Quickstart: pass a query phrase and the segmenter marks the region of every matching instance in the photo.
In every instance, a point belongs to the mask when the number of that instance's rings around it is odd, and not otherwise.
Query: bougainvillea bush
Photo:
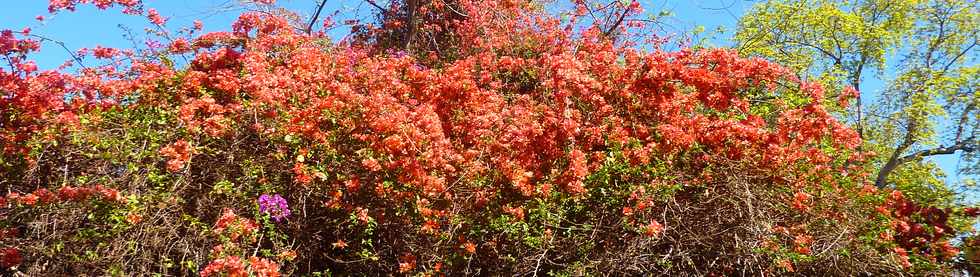
[[[637,274],[706,275],[785,274],[827,275],[952,273],[976,258],[974,239],[961,239],[978,210],[923,205],[899,191],[873,187],[858,136],[823,107],[825,91],[778,65],[723,49],[660,51],[638,20],[612,26],[616,32],[588,19],[592,10],[579,0],[567,5],[528,1],[392,1],[374,22],[352,22],[352,35],[341,41],[296,27],[272,13],[243,13],[227,32],[201,33],[199,25],[168,33],[166,19],[140,1],[51,1],[50,12],[67,12],[85,3],[150,19],[164,43],[145,49],[91,48],[77,54],[101,64],[41,70],[30,60],[41,49],[29,30],[0,32],[0,51],[7,65],[0,70],[0,186],[0,265],[4,274],[51,275],[136,275],[145,274],[221,276],[339,275],[545,275]],[[638,13],[639,5],[618,1],[624,19]],[[834,100],[846,105],[854,91]]]

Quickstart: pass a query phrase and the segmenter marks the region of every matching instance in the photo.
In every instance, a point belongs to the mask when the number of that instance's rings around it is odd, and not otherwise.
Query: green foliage
[[[862,150],[875,154],[869,164],[873,182],[880,187],[894,187],[916,202],[955,209],[963,206],[969,187],[970,177],[979,172],[977,154],[979,118],[976,110],[980,101],[980,67],[978,63],[978,30],[980,26],[980,7],[971,1],[951,0],[862,0],[846,1],[812,0],[770,0],[757,5],[741,18],[735,38],[741,54],[768,58],[788,66],[802,78],[824,84],[828,88],[828,106],[858,129],[863,139]],[[929,156],[958,155],[958,171],[968,178],[963,184],[947,183],[947,174]],[[865,99],[878,99],[873,103],[862,103],[860,97],[853,107],[832,102],[847,85],[862,90]],[[953,216],[951,225],[961,231],[969,231],[974,219]],[[927,259],[912,257],[912,264],[922,272],[939,269]],[[864,84],[870,72],[887,83],[880,90],[874,91]]]
[[[968,1],[944,0],[904,0],[828,1],[792,0],[788,1],[769,1],[758,4],[740,20],[736,37],[740,53],[769,58],[789,66],[803,78],[818,81],[835,92],[848,85],[860,89],[867,70],[876,69],[877,78],[889,78],[876,104],[862,105],[860,99],[855,107],[839,106],[838,111],[844,118],[850,118],[865,140],[865,148],[876,153],[879,175],[876,182],[880,187],[887,183],[904,182],[891,173],[897,168],[913,163],[931,163],[924,157],[962,152],[966,165],[961,168],[964,174],[974,173],[977,165],[975,157],[977,138],[978,67],[977,62],[978,7]],[[940,181],[939,171],[919,171],[919,177],[913,177],[908,173],[925,165],[909,165],[902,177],[931,178]],[[880,92],[868,91],[867,95]]]

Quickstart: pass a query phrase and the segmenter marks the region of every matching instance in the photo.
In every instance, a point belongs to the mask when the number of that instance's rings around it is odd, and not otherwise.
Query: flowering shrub
[[[24,229],[22,234],[4,238],[3,266],[31,274],[152,272],[231,276],[360,272],[364,274],[501,274],[602,272],[625,275],[645,273],[722,273],[882,274],[949,270],[957,253],[949,241],[966,227],[943,225],[950,213],[915,207],[889,191],[869,189],[868,171],[857,135],[823,108],[823,87],[796,79],[787,69],[764,60],[741,58],[732,49],[645,51],[632,40],[616,41],[595,24],[579,24],[587,15],[578,7],[571,21],[563,21],[540,6],[518,1],[458,1],[422,1],[417,34],[432,37],[433,44],[394,42],[389,34],[408,20],[404,15],[381,17],[379,30],[363,24],[354,39],[330,43],[325,35],[298,32],[284,19],[264,13],[243,13],[228,31],[188,36],[145,51],[96,48],[93,55],[113,63],[77,71],[37,71],[25,55],[38,50],[36,41],[4,31],[0,51],[13,65],[0,71],[3,153],[0,174],[11,194],[0,200],[0,227]],[[166,19],[135,1],[92,1],[101,9],[120,4],[125,12],[147,15],[154,25],[165,26]],[[72,205],[54,205],[55,199],[90,199],[94,194],[107,201],[88,202],[89,214]],[[51,1],[52,12],[90,1]],[[934,226],[928,233],[903,229],[902,222]],[[176,56],[189,57],[184,67],[169,61]],[[639,5],[626,5],[624,13],[635,14]],[[620,27],[627,33],[643,26],[630,24]],[[53,230],[39,221],[67,225]],[[909,256],[923,262],[913,268]]]

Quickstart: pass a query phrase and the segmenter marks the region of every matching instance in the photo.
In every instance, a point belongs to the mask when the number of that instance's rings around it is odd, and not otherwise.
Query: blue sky
[[[63,42],[68,49],[99,46],[109,47],[132,48],[133,42],[124,36],[122,25],[133,32],[141,44],[147,22],[143,17],[125,15],[114,9],[101,11],[89,5],[83,5],[75,12],[62,12],[52,16],[47,13],[47,1],[41,0],[7,2],[0,11],[0,29],[20,30],[29,26],[33,33]],[[664,28],[670,32],[685,32],[702,25],[709,35],[720,27],[728,31],[710,35],[709,45],[722,47],[731,45],[730,39],[734,31],[738,17],[749,9],[756,2],[743,0],[640,0],[646,11],[654,15],[667,10],[671,16],[663,20]],[[242,10],[237,0],[144,0],[145,6],[157,9],[163,16],[169,18],[168,25],[170,29],[189,26],[197,18],[204,23],[205,31],[228,30],[232,22]],[[368,17],[371,7],[361,0],[328,0],[324,10],[325,15],[339,10],[342,14]],[[43,54],[32,56],[41,68],[53,68],[71,57],[59,46],[49,42],[43,45]],[[308,17],[316,8],[319,0],[278,0],[277,5]],[[954,173],[959,158],[953,154],[933,159],[949,174],[947,181],[956,183],[962,178]],[[872,101],[884,83],[875,76],[870,76],[862,82],[861,90],[866,102]],[[345,30],[338,29],[328,33],[333,37],[338,38],[344,35]],[[46,17],[41,23],[34,18],[40,14]]]
[[[118,9],[101,11],[90,5],[80,5],[76,12],[62,12],[52,16],[47,13],[47,0],[31,0],[7,2],[0,12],[0,29],[20,30],[29,26],[33,33],[64,42],[69,49],[98,46],[113,47],[131,47],[132,43],[123,36],[122,25],[138,36],[144,35],[143,29],[149,26],[143,17],[120,14]],[[751,6],[752,2],[741,0],[641,0],[647,12],[658,13],[663,10],[670,11],[672,16],[664,20],[664,26],[670,32],[684,32],[701,24],[709,31],[724,25],[730,32],[711,41],[714,46],[729,46],[728,38],[739,15]],[[145,6],[156,9],[165,17],[169,18],[167,25],[172,29],[189,26],[196,19],[203,21],[206,31],[227,30],[242,10],[238,0],[144,0]],[[345,14],[356,14],[361,17],[368,16],[371,7],[362,0],[328,0],[324,10],[325,15],[338,10]],[[277,5],[308,17],[316,8],[319,0],[278,0]],[[42,67],[55,66],[70,57],[58,49],[47,49],[42,56],[34,57]],[[336,38],[343,37],[344,30],[336,30],[329,33]],[[61,47],[47,42],[44,48],[59,48]],[[40,23],[34,18],[42,14],[46,19]]]

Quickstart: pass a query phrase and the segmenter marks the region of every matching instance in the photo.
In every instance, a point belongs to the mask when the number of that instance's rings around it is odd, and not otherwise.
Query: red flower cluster
[[[6,60],[10,67],[6,69],[0,68],[0,115],[0,145],[3,149],[2,154],[26,153],[26,148],[21,144],[35,134],[50,127],[51,121],[58,115],[69,111],[70,106],[66,104],[64,95],[71,77],[65,74],[54,71],[38,72],[34,62],[26,59],[28,54],[39,50],[40,45],[37,40],[16,38],[14,31],[4,30],[0,32],[0,55]],[[19,33],[24,37],[28,37],[30,30],[26,29]]]
[[[225,274],[229,277],[246,277],[248,275],[245,269],[246,265],[241,260],[238,256],[230,256],[228,257],[216,259],[209,263],[199,274],[204,277],[215,275]]]
[[[213,276],[244,277],[250,276],[265,277],[277,277],[281,276],[278,264],[272,261],[254,256],[249,259],[247,263],[237,256],[228,256],[230,257],[219,258],[214,260],[207,265],[200,273],[201,277]]]
[[[49,7],[48,9],[51,14],[63,10],[74,11],[78,4],[94,4],[99,9],[105,10],[116,5],[123,7],[123,12],[130,14],[137,14],[140,12],[142,4],[140,0],[49,0]]]
[[[242,258],[243,244],[248,243],[255,243],[260,226],[255,220],[239,216],[231,208],[224,208],[213,228],[213,232],[229,239],[221,244],[213,247],[212,252],[213,260],[200,272],[200,276],[250,276],[277,277],[281,275],[279,264],[264,258],[252,256],[246,260]],[[289,260],[295,257],[295,253],[285,252],[279,255],[284,259]]]
[[[674,222],[653,220],[664,187],[712,189],[739,172],[711,171],[726,166],[752,169],[753,178],[766,180],[781,203],[778,217],[800,227],[784,232],[782,241],[798,254],[810,255],[814,241],[801,218],[829,210],[821,206],[834,195],[825,188],[856,190],[865,178],[857,167],[866,154],[855,152],[860,138],[823,107],[823,88],[797,79],[787,69],[764,60],[743,58],[730,49],[647,51],[612,41],[595,26],[583,30],[576,20],[587,17],[582,11],[567,23],[521,1],[461,1],[427,1],[418,11],[418,37],[436,41],[388,41],[404,22],[397,13],[385,17],[380,28],[360,24],[353,39],[324,46],[325,35],[297,32],[285,19],[265,13],[244,13],[228,31],[174,39],[149,50],[160,55],[144,57],[129,51],[98,47],[90,53],[110,65],[79,69],[78,73],[42,72],[24,56],[38,49],[37,41],[18,39],[12,31],[0,32],[0,52],[13,66],[0,70],[0,138],[6,153],[27,154],[27,140],[59,135],[60,126],[76,124],[84,113],[106,106],[125,111],[148,108],[176,112],[179,123],[173,134],[190,134],[158,150],[170,173],[185,170],[193,155],[209,160],[193,146],[224,147],[219,141],[244,138],[255,145],[255,166],[285,174],[268,180],[290,179],[300,185],[283,185],[283,194],[302,190],[309,199],[319,199],[332,209],[344,210],[359,227],[376,223],[375,228],[403,228],[437,239],[447,234],[480,234],[466,229],[502,212],[515,222],[539,220],[537,205],[558,198],[620,197],[611,211],[621,211],[630,231],[650,237],[669,236]],[[886,211],[895,218],[896,242],[905,250],[948,257],[948,230],[942,210],[918,207],[893,196]],[[218,274],[279,276],[279,265],[263,258],[226,254],[221,246],[200,275]],[[0,198],[0,204],[36,205],[98,197],[121,202],[118,192],[108,189],[63,187],[56,194],[43,189],[22,196],[14,193]],[[231,239],[233,245],[256,238],[260,225],[226,207],[215,223],[213,232]],[[129,13],[143,13],[139,0],[52,0],[51,11],[74,9],[77,3],[94,3],[99,9],[121,4]],[[384,251],[403,273],[429,267],[430,253],[397,255],[398,251]],[[158,56],[193,54],[187,67],[178,69]],[[468,255],[479,256],[477,243],[460,237],[460,248]],[[164,26],[166,19],[151,8],[145,14],[153,24]],[[756,107],[749,104],[778,94],[795,101],[774,100]],[[602,174],[620,174],[623,181],[603,182]],[[623,13],[636,13],[640,7],[632,0]],[[347,244],[341,237],[332,245],[338,249],[357,246]],[[399,45],[409,51],[393,53],[391,45]],[[130,222],[140,222],[139,214],[130,214]],[[842,101],[858,93],[848,89]],[[451,44],[451,53],[437,47]],[[255,0],[261,4],[274,4],[273,0]]]
[[[811,196],[811,195],[801,191],[794,193],[794,200],[792,204],[795,209],[802,211],[807,211],[809,208],[809,203]]]
[[[256,276],[261,277],[280,277],[279,265],[272,261],[266,259],[252,256],[249,260],[251,272]]]
[[[909,253],[904,248],[900,247],[897,247],[893,249],[895,254],[898,256],[899,261],[900,265],[904,268],[910,268],[912,265],[909,258]]]
[[[429,199],[454,199],[461,190],[491,198],[511,189],[527,197],[548,195],[554,186],[573,196],[589,192],[586,179],[616,147],[637,167],[659,160],[671,162],[683,153],[702,152],[707,159],[720,158],[751,163],[779,174],[786,164],[806,163],[816,168],[832,168],[833,159],[819,149],[828,141],[840,149],[852,149],[858,137],[822,108],[820,87],[804,84],[797,88],[812,101],[800,107],[784,105],[782,114],[759,115],[748,111],[748,98],[740,92],[761,86],[771,90],[776,82],[794,81],[786,69],[763,60],[740,58],[730,50],[659,52],[645,53],[615,46],[595,32],[585,32],[572,46],[573,34],[560,28],[559,22],[536,14],[522,15],[516,11],[524,8],[508,5],[502,13],[518,18],[536,19],[540,25],[490,19],[501,15],[466,0],[459,4],[471,18],[488,18],[487,23],[469,19],[452,27],[468,57],[447,62],[437,69],[426,67],[410,56],[396,57],[372,56],[370,51],[351,46],[325,52],[314,44],[318,37],[296,33],[284,19],[257,13],[244,13],[234,25],[234,32],[205,34],[180,48],[180,52],[193,51],[196,56],[187,70],[180,74],[155,61],[132,57],[136,60],[128,70],[85,71],[71,83],[85,91],[96,91],[100,102],[124,95],[125,91],[139,91],[141,100],[134,105],[180,107],[180,119],[188,131],[218,137],[239,126],[255,126],[251,130],[265,136],[298,138],[315,153],[318,149],[353,149],[371,156],[352,155],[348,158],[361,161],[355,171],[344,168],[319,169],[353,174],[337,183],[367,184],[372,187],[387,173],[396,173],[397,180]],[[172,173],[183,169],[193,153],[189,141],[180,140],[159,150]],[[304,185],[314,181],[313,176],[329,176],[306,165],[321,162],[311,157],[293,167],[296,180]],[[449,188],[451,183],[471,183],[485,176],[502,176],[488,181],[495,185],[463,190]],[[411,199],[410,194],[337,186],[354,194],[370,190],[392,200]],[[527,57],[516,52],[485,50],[527,48],[541,54]],[[522,42],[529,40],[542,42],[533,46]],[[350,136],[354,141],[330,139]],[[61,93],[46,97],[62,99]],[[516,79],[534,73],[531,79]],[[707,108],[711,113],[694,112]]]
[[[19,234],[19,233],[18,229],[14,228],[10,228],[4,229],[0,228],[0,241],[1,241],[6,238],[16,238]]]
[[[237,241],[243,237],[248,237],[254,239],[253,235],[258,230],[259,226],[254,220],[240,217],[230,208],[224,208],[213,229],[215,233],[224,235],[233,241]]]
[[[167,19],[163,17],[158,13],[156,9],[147,9],[147,17],[150,21],[152,23],[155,25],[161,26],[165,24]]]
[[[793,242],[794,244],[794,251],[800,254],[805,255],[810,255],[812,252],[809,246],[814,242],[811,236],[804,234],[800,234],[795,237]]]
[[[10,247],[0,248],[0,268],[8,268],[16,266],[20,264],[23,260],[23,259],[20,253],[16,248]]]
[[[399,272],[404,273],[410,272],[414,270],[417,264],[417,257],[410,253],[405,253],[400,256],[398,265],[399,267]]]
[[[22,195],[16,192],[11,192],[4,196],[0,196],[0,208],[7,206],[9,204],[30,206],[54,204],[61,202],[80,202],[92,199],[98,199],[109,202],[120,203],[125,202],[125,198],[115,189],[105,187],[101,185],[96,185],[89,187],[80,187],[64,186],[60,188],[54,193],[45,188],[38,189],[33,192]]]
[[[167,169],[172,172],[180,171],[189,160],[190,160],[193,150],[188,142],[184,140],[179,140],[171,144],[160,149],[159,153],[164,156],[170,158],[167,162]]]
[[[888,234],[885,238],[892,240],[897,244],[902,251],[896,251],[901,257],[903,253],[911,253],[920,255],[933,260],[937,259],[941,260],[954,258],[960,252],[959,248],[953,246],[950,242],[956,232],[950,225],[949,219],[953,211],[948,208],[944,209],[921,206],[904,197],[903,193],[897,191],[892,191],[880,211],[891,220],[893,234]],[[974,217],[978,215],[970,210],[964,210],[964,216]]]
[[[664,228],[663,225],[656,221],[657,220],[652,220],[650,223],[645,226],[645,234],[650,237],[654,237],[658,235],[663,232]]]

